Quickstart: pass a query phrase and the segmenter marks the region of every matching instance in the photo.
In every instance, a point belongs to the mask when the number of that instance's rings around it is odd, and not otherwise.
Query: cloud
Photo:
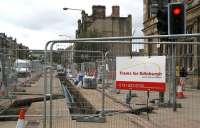
[[[126,16],[130,13],[132,15],[133,27],[136,28],[138,34],[141,35],[142,24],[143,8],[142,6],[143,2],[142,0],[83,0],[26,0],[1,0],[0,9],[0,13],[1,17],[0,20],[0,24],[1,32],[4,32],[9,35],[15,38],[21,43],[31,48],[38,49],[43,49],[44,45],[45,45],[46,41],[53,39],[57,39],[60,37],[57,35],[62,35],[75,36],[75,32],[77,28],[77,20],[81,18],[80,12],[71,10],[65,11],[62,10],[63,7],[68,7],[73,8],[84,9],[90,16],[92,12],[92,5],[106,5],[106,14],[107,16],[111,15],[112,5],[120,5],[120,10],[121,16]]]
[[[27,4],[26,2],[21,4],[19,3],[15,5],[11,4],[8,5],[8,4],[1,5],[5,10],[1,12],[0,11],[1,19],[11,24],[15,24],[16,26],[23,27],[26,29],[33,29],[38,30],[45,29],[45,28],[57,26],[56,29],[58,26],[58,24],[63,24],[61,23],[65,21],[65,17],[55,8],[51,8],[49,7],[45,8],[45,6],[36,6],[36,4],[30,4],[32,3]],[[61,26],[60,28],[62,28]]]

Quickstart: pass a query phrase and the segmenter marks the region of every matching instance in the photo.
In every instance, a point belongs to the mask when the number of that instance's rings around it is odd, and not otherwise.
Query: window
[[[194,24],[192,24],[188,26],[186,30],[186,33],[191,34],[193,33]]]
[[[193,53],[193,49],[192,45],[189,45],[189,53]]]
[[[184,54],[187,54],[187,45],[184,45]]]

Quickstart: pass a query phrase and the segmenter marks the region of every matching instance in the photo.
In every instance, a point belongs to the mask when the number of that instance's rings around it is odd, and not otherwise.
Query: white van
[[[26,76],[31,74],[31,62],[32,61],[28,60],[17,59],[14,64],[15,70],[16,71],[18,76]]]

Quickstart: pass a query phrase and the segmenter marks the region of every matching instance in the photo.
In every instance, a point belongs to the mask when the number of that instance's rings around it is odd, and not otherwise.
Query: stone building
[[[106,16],[106,10],[105,6],[96,5],[92,7],[92,13],[90,16],[82,10],[82,19],[80,20],[78,20],[78,28],[76,32],[76,36],[77,38],[86,37],[110,37],[127,36],[131,36],[132,34],[132,19],[131,15],[129,15],[126,17],[120,17],[120,7],[118,6],[113,6],[112,9],[112,13],[110,16]],[[125,44],[122,45],[118,44],[108,44],[106,45],[100,46],[99,45],[97,49],[92,48],[87,50],[101,50],[103,49],[105,51],[111,50],[113,56],[122,55],[129,55],[129,48],[130,50],[132,49],[131,45]],[[75,48],[77,49],[76,45]]]
[[[73,64],[73,53],[74,55],[73,50],[73,45],[70,45],[70,46],[66,48],[64,52],[65,60],[65,64],[69,64],[67,65],[65,66],[69,68],[71,67],[69,66]]]
[[[190,71],[194,71],[194,73],[200,73],[200,57],[199,59],[200,51],[200,46],[195,45],[191,45],[187,44],[188,45],[177,45],[177,53],[176,51],[177,56],[183,56],[177,58],[177,64],[186,68]],[[190,34],[193,33],[200,33],[200,1],[198,0],[183,0],[181,1],[185,2],[186,8],[186,33]],[[144,35],[158,35],[157,22],[158,21],[156,16],[154,12],[152,12],[151,8],[152,4],[151,2],[156,0],[144,0],[144,20],[143,25],[144,23],[144,30],[143,28]],[[169,47],[166,45],[161,45],[158,47],[157,45],[153,45],[149,47],[147,46],[149,45],[145,45],[144,48],[145,52],[151,51],[154,54],[158,54],[163,55],[170,54],[169,51]],[[200,40],[200,38],[186,38],[188,39],[184,41],[195,41],[199,42]],[[159,4],[157,5],[162,4],[161,6],[167,6],[164,4],[167,4],[168,1],[163,1],[164,3],[157,3]],[[197,85],[198,86],[198,83],[196,83]],[[198,87],[199,88],[200,88],[200,86]],[[180,1],[182,0],[178,0]]]
[[[191,0],[189,8],[187,10],[187,33],[200,33],[200,1],[198,0]],[[200,46],[194,45],[186,45],[183,49],[184,49],[183,54],[186,54],[184,55],[188,57],[183,60],[184,65],[190,68],[199,69],[200,67],[200,57],[199,59],[200,51]],[[195,41],[200,42],[200,38],[193,38],[188,41]]]
[[[144,0],[143,3],[144,1],[143,12],[144,12],[143,17],[143,23],[144,27],[143,32],[145,36],[154,35],[159,35],[159,33],[157,27],[157,23],[158,21],[156,16],[157,12],[157,10],[162,8],[166,6],[167,6],[168,0]],[[151,54],[159,54],[160,49],[163,49],[161,48],[156,45],[144,45],[144,52],[146,53],[150,51],[153,53]],[[149,40],[147,41],[151,41],[153,40]]]
[[[13,61],[17,58],[21,59],[25,59],[28,58],[29,50],[29,48],[21,44],[18,44],[16,39],[14,39],[11,37],[6,37],[8,36],[4,33],[0,33],[0,52],[8,57],[9,56],[12,60]]]

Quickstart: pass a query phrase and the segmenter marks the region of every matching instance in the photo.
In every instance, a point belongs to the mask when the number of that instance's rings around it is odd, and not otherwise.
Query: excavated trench
[[[84,97],[79,91],[69,80],[65,79],[60,79],[61,83],[66,91],[68,93],[65,95],[69,110],[70,110],[70,114],[81,114],[79,115],[87,114],[85,115],[90,114],[97,114],[97,112],[90,102],[85,98]]]
[[[60,78],[60,80],[63,86],[70,94],[67,98],[72,100],[67,100],[69,101],[67,104],[69,108],[71,116],[72,115],[83,115],[83,114],[87,115],[92,114],[96,114],[98,113],[94,108],[81,94],[71,82],[66,79]],[[24,107],[26,112],[31,105],[31,104],[37,102],[41,102],[45,99],[44,98],[43,96],[39,96],[34,98],[21,99],[12,101],[8,107],[3,109],[0,114],[0,121],[15,121],[18,119],[19,109],[20,107]],[[65,97],[62,95],[53,95],[53,100],[59,99],[63,99]],[[47,97],[46,97],[48,101],[50,99],[48,95]],[[16,116],[13,116],[14,115]]]
[[[42,102],[44,101],[44,97],[43,96],[40,96],[32,98],[16,99],[10,99],[8,105],[6,107],[0,106],[0,121],[16,121],[18,119],[19,109],[20,107],[24,107],[25,109],[25,111],[27,111],[29,107],[30,107],[32,103],[38,102]],[[39,79],[42,75],[42,72],[41,74],[38,74],[31,78],[33,79],[30,80],[26,82],[31,84],[39,80]],[[53,95],[53,100],[58,99],[62,99],[65,97],[62,95]],[[48,100],[51,98],[48,96],[45,98]]]

